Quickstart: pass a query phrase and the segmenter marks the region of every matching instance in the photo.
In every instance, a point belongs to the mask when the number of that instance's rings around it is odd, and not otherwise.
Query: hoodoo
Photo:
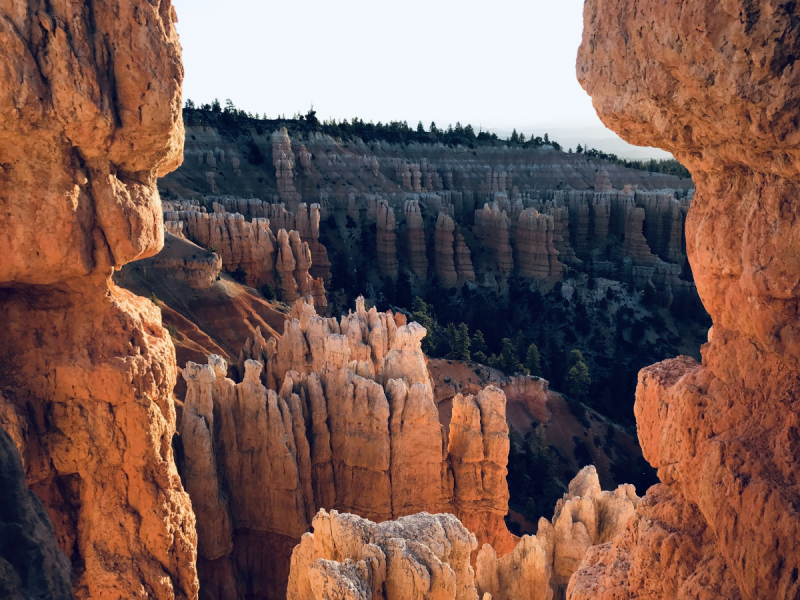
[[[684,356],[654,365],[640,372],[635,411],[645,458],[658,469],[662,483],[648,491],[627,531],[607,544],[592,548],[569,586],[569,599],[696,598],[794,599],[800,597],[800,482],[797,477],[800,433],[800,324],[796,315],[800,289],[800,240],[797,235],[800,147],[797,119],[800,74],[794,60],[800,43],[795,3],[736,1],[718,4],[701,1],[588,0],[585,5],[585,31],[578,59],[578,76],[603,122],[632,143],[658,146],[673,153],[692,173],[697,190],[686,223],[686,245],[697,289],[714,322],[700,363]]]
[[[172,393],[176,380],[175,350],[155,304],[112,285],[110,275],[120,265],[155,254],[163,247],[164,231],[156,180],[181,164],[184,134],[181,110],[182,62],[171,1],[27,2],[23,0],[0,5],[0,203],[0,353],[3,414],[13,414],[28,484],[51,518],[59,546],[71,562],[73,591],[77,598],[193,598],[197,596],[195,518],[175,466],[172,447],[176,416]]]

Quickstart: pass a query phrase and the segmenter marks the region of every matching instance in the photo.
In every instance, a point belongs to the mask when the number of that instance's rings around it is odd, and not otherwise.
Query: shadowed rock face
[[[181,111],[182,68],[175,13],[169,0],[99,0],[90,3],[23,1],[0,3],[0,222],[0,363],[3,415],[14,415],[28,483],[50,515],[59,545],[73,565],[72,585],[76,597],[193,598],[197,592],[194,516],[174,465],[171,443],[175,428],[175,410],[171,395],[176,376],[174,347],[162,326],[160,311],[150,302],[119,289],[109,281],[113,268],[160,251],[164,234],[156,179],[180,165],[183,142]]]
[[[53,527],[39,500],[26,486],[24,469],[17,449],[11,437],[0,427],[0,595],[4,598],[49,598],[56,600],[72,598],[69,563],[57,544]]]
[[[585,5],[585,31],[578,59],[578,76],[602,120],[630,143],[656,145],[671,152],[692,171],[697,190],[686,224],[687,249],[699,294],[715,323],[700,364],[681,356],[641,371],[635,409],[644,455],[658,469],[663,485],[653,489],[638,510],[639,519],[627,535],[591,552],[570,585],[570,598],[694,597],[711,598],[796,598],[800,593],[800,515],[797,510],[800,486],[797,475],[800,396],[800,339],[797,306],[800,295],[800,239],[797,235],[800,147],[796,113],[800,91],[798,8],[795,2],[743,2],[589,0]],[[671,539],[668,557],[664,532],[678,522],[682,530]],[[666,586],[652,586],[654,580],[674,582]]]

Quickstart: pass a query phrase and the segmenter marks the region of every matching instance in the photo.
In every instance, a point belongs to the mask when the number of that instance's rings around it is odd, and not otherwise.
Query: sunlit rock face
[[[156,178],[178,167],[182,159],[184,132],[181,113],[182,63],[174,10],[170,1],[21,2],[0,4],[0,249],[0,353],[3,414],[14,414],[27,480],[51,518],[59,545],[71,562],[75,597],[194,598],[197,594],[195,520],[173,461],[175,353],[169,334],[162,328],[160,311],[152,302],[115,287],[110,280],[113,269],[136,259],[155,255],[163,246],[164,230]]]
[[[796,127],[800,74],[795,65],[798,9],[795,3],[708,2],[588,0],[585,5],[585,31],[578,59],[578,76],[602,120],[629,142],[666,148],[692,171],[697,190],[686,223],[686,246],[699,293],[714,322],[701,364],[682,356],[641,371],[635,409],[644,455],[658,469],[663,484],[648,493],[627,533],[592,551],[570,583],[569,598],[796,598],[800,593],[800,514],[797,509],[800,486],[797,475],[800,396],[800,326],[796,317],[800,277],[797,194],[800,187],[800,133]]]
[[[227,362],[212,354],[207,365],[188,363],[182,373],[188,385],[181,431],[184,460],[183,476],[197,515],[199,567],[202,598],[220,598],[251,593],[260,598],[279,598],[286,592],[292,549],[311,528],[319,509],[342,511],[380,523],[419,513],[452,513],[450,519],[481,544],[490,544],[501,557],[514,549],[515,542],[502,519],[508,511],[507,467],[509,444],[505,394],[492,385],[475,394],[455,397],[449,437],[441,423],[421,342],[427,331],[417,323],[399,324],[392,314],[366,308],[362,297],[354,310],[338,319],[319,317],[310,298],[297,300],[280,339],[265,341],[259,335],[246,344],[239,361],[240,383],[227,378]],[[468,560],[477,545],[465,552]]]

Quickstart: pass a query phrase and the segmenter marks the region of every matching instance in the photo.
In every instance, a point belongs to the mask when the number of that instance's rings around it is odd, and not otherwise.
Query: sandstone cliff
[[[482,242],[490,251],[493,258],[493,270],[502,278],[507,277],[513,269],[514,264],[509,232],[510,220],[505,210],[502,210],[495,200],[491,205],[485,204],[483,209],[475,211],[475,226],[476,234]]]
[[[514,263],[514,253],[527,251],[524,236],[521,249],[517,248],[516,231],[521,213],[528,208],[553,217],[553,243],[562,264],[586,271],[593,262],[599,275],[634,284],[640,289],[654,285],[666,306],[675,295],[648,270],[637,272],[635,281],[630,267],[657,264],[650,254],[681,267],[680,279],[691,286],[691,274],[686,267],[682,229],[690,199],[681,180],[651,173],[642,181],[640,172],[603,163],[596,165],[582,155],[571,155],[569,161],[578,160],[582,165],[558,166],[555,154],[541,164],[542,157],[524,152],[498,155],[486,148],[464,155],[435,147],[395,148],[390,144],[368,145],[334,140],[317,131],[278,130],[270,137],[258,123],[247,146],[232,144],[212,128],[192,130],[187,150],[187,165],[195,164],[195,155],[206,169],[212,157],[214,184],[212,197],[187,166],[180,185],[170,177],[160,182],[178,195],[174,206],[184,206],[186,196],[212,203],[214,213],[240,213],[248,220],[266,218],[274,236],[280,229],[297,230],[312,252],[311,276],[331,283],[330,262],[320,234],[338,259],[353,265],[361,278],[376,284],[383,276],[396,281],[395,271],[414,274],[412,286],[418,289],[439,273],[427,263],[437,261],[435,225],[441,212],[454,221],[456,283],[448,263],[441,271],[448,287],[461,289],[466,281],[475,281],[489,292],[506,293],[508,277],[515,273],[546,290],[558,279],[556,274],[531,274],[531,267]],[[400,218],[401,241],[399,251],[385,209],[378,224],[378,203],[383,203]],[[367,243],[374,224],[379,264],[367,259],[359,241]],[[277,171],[259,168],[254,148],[274,154]],[[644,210],[644,217],[632,219],[626,232],[625,200]],[[224,181],[229,192],[251,195],[261,193],[265,199],[217,196],[216,186]],[[498,207],[497,216],[475,214],[475,193],[480,203]],[[319,209],[321,232],[314,230],[314,205]],[[440,248],[448,244],[445,231],[438,232]],[[658,182],[675,186],[655,191],[651,188]],[[557,189],[550,177],[560,172]],[[568,170],[577,168],[580,176],[570,177]],[[241,167],[230,172],[235,157]],[[508,224],[497,220],[505,212]],[[169,224],[178,233],[182,225]],[[406,206],[414,207],[406,216]]]
[[[0,327],[2,372],[0,384],[25,433],[22,446],[27,480],[51,517],[59,545],[73,565],[73,590],[77,597],[193,598],[197,595],[195,519],[174,464],[171,441],[175,430],[175,409],[171,394],[176,379],[175,352],[158,310],[150,301],[116,288],[109,280],[115,267],[155,254],[162,248],[164,231],[156,179],[180,165],[184,135],[180,109],[183,72],[174,10],[169,0],[157,3],[134,0],[125,3],[93,2],[89,11],[84,4],[16,2],[2,5],[0,103],[0,193],[6,206],[0,215]]]
[[[570,583],[570,598],[797,598],[800,594],[800,523],[795,500],[800,492],[797,477],[798,350],[794,312],[798,296],[794,203],[800,179],[796,166],[800,153],[795,122],[800,79],[791,49],[798,46],[795,5],[739,2],[715,6],[705,2],[648,2],[589,0],[585,6],[585,33],[578,60],[578,74],[602,120],[630,142],[657,145],[675,154],[693,173],[697,189],[686,223],[686,246],[700,296],[715,322],[700,364],[683,356],[641,371],[635,411],[645,457],[658,469],[663,484],[649,492],[628,532],[593,551]]]

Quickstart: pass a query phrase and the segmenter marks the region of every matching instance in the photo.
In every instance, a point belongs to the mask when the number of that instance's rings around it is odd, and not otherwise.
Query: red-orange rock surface
[[[797,120],[800,73],[795,63],[800,40],[797,23],[800,13],[794,2],[589,0],[585,6],[585,33],[578,60],[578,75],[604,122],[632,143],[660,146],[672,153],[692,171],[697,189],[687,220],[687,249],[698,290],[715,323],[700,364],[684,356],[641,371],[635,411],[644,454],[665,484],[648,493],[627,537],[593,550],[570,584],[572,598],[800,598],[800,481],[797,474],[800,451],[800,322],[796,316],[800,287],[800,240],[797,233],[800,150]]]
[[[78,598],[192,598],[197,595],[195,522],[188,495],[184,492],[173,460],[175,352],[157,306],[110,283],[113,267],[159,252],[163,242],[162,210],[155,180],[180,164],[182,151],[181,88],[183,73],[174,11],[169,0],[77,3],[58,0],[50,3],[20,1],[0,3],[0,196],[4,205],[0,215],[0,361],[3,365],[0,386],[23,431],[23,453],[28,482],[51,517],[60,546],[71,560],[74,592]]]

